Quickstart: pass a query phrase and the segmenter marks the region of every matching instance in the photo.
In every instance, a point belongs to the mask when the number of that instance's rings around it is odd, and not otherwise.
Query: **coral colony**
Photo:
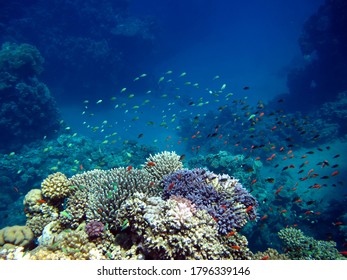
[[[216,174],[206,169],[184,169],[179,156],[173,152],[162,152],[149,157],[141,168],[123,167],[106,170],[93,170],[74,175],[70,178],[59,172],[50,175],[41,183],[41,188],[29,191],[24,198],[24,203],[27,220],[25,226],[6,227],[0,231],[0,244],[2,248],[0,255],[3,259],[16,259],[20,258],[35,259],[245,259],[260,259],[264,258],[283,259],[290,257],[298,259],[311,259],[311,255],[296,249],[306,247],[314,252],[315,257],[337,259],[342,257],[334,247],[334,242],[317,241],[304,236],[300,231],[287,229],[281,231],[278,236],[284,240],[288,255],[283,255],[272,249],[254,254],[248,247],[248,241],[240,231],[249,221],[256,222],[258,218],[257,212],[258,202],[235,178],[225,174]],[[292,235],[300,235],[294,243]],[[318,251],[322,247],[330,249],[323,252]],[[39,244],[33,243],[36,237]]]

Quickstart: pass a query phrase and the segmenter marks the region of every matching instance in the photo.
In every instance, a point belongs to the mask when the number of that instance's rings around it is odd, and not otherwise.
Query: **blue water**
[[[1,162],[0,173],[0,228],[10,225],[26,223],[21,200],[31,188],[39,188],[42,180],[55,171],[60,171],[69,176],[95,168],[107,169],[120,166],[140,166],[150,154],[166,150],[185,155],[184,166],[188,168],[205,167],[217,173],[238,172],[242,184],[260,202],[259,221],[247,226],[244,231],[252,250],[264,250],[268,247],[282,248],[275,236],[279,230],[290,225],[299,228],[309,236],[323,240],[334,240],[341,251],[347,246],[346,184],[345,180],[347,147],[346,138],[347,83],[345,79],[347,71],[346,37],[344,31],[346,5],[341,1],[274,1],[215,1],[201,0],[179,1],[92,1],[18,1],[0,3],[0,43],[4,44],[0,56],[0,128],[4,131],[0,141]],[[219,157],[224,150],[229,158],[217,166],[209,161],[208,157]],[[262,166],[256,173],[250,172],[245,165],[261,162]],[[21,44],[30,44],[30,48],[20,48]]]

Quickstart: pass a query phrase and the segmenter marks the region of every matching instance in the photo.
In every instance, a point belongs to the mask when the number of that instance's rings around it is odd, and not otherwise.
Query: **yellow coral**
[[[32,189],[26,194],[23,201],[23,205],[25,206],[25,212],[28,213],[33,213],[40,212],[40,208],[41,204],[37,201],[40,201],[42,198],[42,193],[40,189]]]
[[[165,175],[168,175],[183,168],[183,164],[180,160],[180,156],[178,156],[175,152],[171,152],[163,151],[165,152],[154,154],[156,155],[149,155],[151,156],[145,160],[147,160],[145,164],[143,165],[143,169],[147,171],[152,176],[157,180],[161,180]]]
[[[67,197],[70,192],[70,188],[71,184],[67,177],[62,173],[61,172],[57,172],[48,176],[41,184],[42,194],[46,197],[53,200],[58,200]]]
[[[24,246],[22,247],[28,246],[32,243],[34,236],[34,235],[30,228],[26,226],[12,226],[10,227],[6,227],[0,230],[0,246],[1,246],[6,249],[8,248],[12,248],[16,246]]]

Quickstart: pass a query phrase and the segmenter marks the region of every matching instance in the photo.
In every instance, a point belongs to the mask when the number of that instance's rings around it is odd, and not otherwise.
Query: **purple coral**
[[[104,224],[102,222],[98,221],[91,221],[86,225],[85,230],[86,232],[90,238],[95,238],[101,236],[101,235],[104,230]]]
[[[190,200],[194,204],[197,209],[205,210],[214,218],[218,225],[218,231],[222,234],[226,234],[235,229],[239,230],[246,224],[248,219],[253,220],[257,219],[256,209],[258,204],[254,197],[237,182],[230,185],[234,186],[224,190],[221,188],[216,189],[210,182],[217,179],[220,186],[226,186],[233,178],[227,175],[218,175],[204,169],[197,169],[191,170],[183,169],[166,176],[162,181],[163,189],[163,198],[168,199],[173,195],[183,197]]]

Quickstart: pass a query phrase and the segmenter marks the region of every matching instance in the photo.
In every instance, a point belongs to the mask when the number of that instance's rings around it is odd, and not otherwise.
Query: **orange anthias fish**
[[[262,221],[268,218],[268,215],[264,215],[260,220]]]
[[[334,171],[331,175],[331,176],[335,176],[339,174],[339,171],[335,170],[337,171]]]
[[[240,246],[234,245],[232,246],[231,247],[231,248],[236,250],[240,250]]]
[[[151,166],[151,167],[156,165],[155,162],[151,161],[147,163],[147,166]]]
[[[320,189],[321,187],[321,185],[317,184],[313,184],[315,185],[308,187],[311,188],[316,189]]]
[[[253,206],[251,205],[247,207],[246,212],[247,213],[252,210]]]
[[[127,171],[131,171],[133,167],[131,165],[127,167]]]
[[[279,194],[283,188],[283,186],[281,186],[276,190],[275,195]]]
[[[39,199],[36,201],[40,204],[48,203],[43,199]]]
[[[175,185],[173,181],[168,187],[169,192],[174,186]]]

